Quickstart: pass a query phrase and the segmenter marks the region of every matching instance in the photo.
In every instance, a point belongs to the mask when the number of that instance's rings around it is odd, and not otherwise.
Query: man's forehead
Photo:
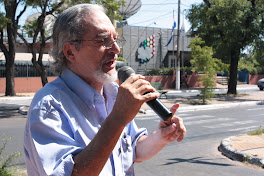
[[[96,37],[107,37],[112,35],[113,36],[117,36],[118,34],[115,30],[112,34],[109,32],[99,32]]]

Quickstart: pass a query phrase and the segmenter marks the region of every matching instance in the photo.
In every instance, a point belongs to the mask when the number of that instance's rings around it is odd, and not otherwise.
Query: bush
[[[5,136],[2,141],[2,143],[0,147],[0,176],[12,176],[16,174],[12,174],[16,171],[13,169],[13,170],[7,167],[11,166],[11,163],[17,158],[22,155],[22,154],[18,152],[12,153],[5,157],[3,155],[3,151],[4,151],[7,144],[10,139],[11,141],[11,138],[7,139]]]
[[[160,68],[156,69],[153,69],[147,70],[146,75],[148,76],[163,75],[173,75],[173,72],[176,70],[173,68]]]
[[[117,61],[120,61],[126,63],[128,61],[126,59],[120,56],[118,56]]]
[[[254,131],[248,132],[248,135],[260,135],[264,134],[264,128],[263,128],[260,126],[261,127],[257,127],[259,128]]]

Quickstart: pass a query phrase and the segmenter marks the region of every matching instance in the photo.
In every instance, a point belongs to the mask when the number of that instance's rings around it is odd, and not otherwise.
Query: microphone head
[[[129,76],[130,78],[130,76],[135,74],[135,72],[131,67],[127,66],[124,66],[119,69],[118,70],[118,79],[122,82],[124,82]]]

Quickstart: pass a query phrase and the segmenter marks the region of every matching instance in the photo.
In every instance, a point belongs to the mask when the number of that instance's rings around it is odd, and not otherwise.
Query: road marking
[[[254,120],[247,120],[249,121],[234,122],[223,123],[215,125],[205,126],[202,127],[213,129],[218,128],[229,127],[233,126],[240,125],[248,124],[258,122]]]
[[[136,116],[135,119],[138,120],[150,120],[153,119],[151,120],[159,119],[159,117],[155,114],[151,115],[153,116]],[[190,114],[176,114],[176,116],[182,117],[186,116],[190,116]]]
[[[258,114],[256,115],[251,115],[251,117],[264,116],[264,114]]]
[[[153,119],[151,120],[156,119],[160,118],[156,115],[152,115],[154,116],[148,116],[144,117],[144,116],[137,117],[134,119],[139,120],[148,120]]]
[[[192,119],[199,120],[205,118],[212,118],[216,116],[204,115],[199,115],[201,116],[196,116],[184,117],[183,120],[194,120]]]
[[[264,108],[262,107],[260,108],[256,108],[246,109],[249,111],[260,110],[264,110]]]
[[[231,131],[250,131],[254,130],[260,126],[249,126],[251,127],[247,127],[232,129],[228,130],[226,130],[230,132]]]
[[[182,114],[178,113],[180,114],[175,113],[176,116],[182,117],[186,116],[190,116],[190,114]]]
[[[199,124],[208,123],[220,121],[224,121],[231,120],[231,118],[221,118],[217,119],[209,119],[196,121],[184,122],[185,125],[195,125]]]

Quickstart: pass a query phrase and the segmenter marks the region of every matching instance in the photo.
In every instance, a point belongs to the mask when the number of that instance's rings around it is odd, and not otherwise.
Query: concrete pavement
[[[222,141],[219,147],[219,151],[223,153],[223,154],[231,159],[258,165],[264,168],[264,134],[251,136],[246,134],[240,134],[242,135],[228,137]],[[160,99],[167,107],[171,107],[175,102],[180,101],[181,106],[178,111],[181,112],[187,111],[204,110],[219,108],[228,108],[236,106],[240,106],[251,105],[259,104],[264,105],[264,91],[259,91],[257,96],[257,98],[255,94],[250,95],[247,100],[244,96],[242,101],[234,101],[234,99],[228,99],[225,101],[221,100],[219,104],[217,99],[212,101],[210,105],[191,105],[187,103],[189,102],[184,100],[187,98],[181,98],[177,97],[175,101],[172,101],[172,99],[166,99],[162,98]],[[7,101],[13,101],[17,99],[30,99],[33,97],[29,95],[25,97],[8,97],[0,96],[0,103],[3,103]],[[137,116],[142,116],[149,115],[154,113],[148,106],[144,104],[141,109]],[[169,90],[168,94],[180,94],[188,92],[195,92],[199,93],[199,89],[187,89],[189,90],[183,89],[185,90],[174,91],[176,90]],[[255,89],[256,85],[238,85],[237,90],[249,89]],[[28,106],[23,106],[19,108],[19,112],[23,114],[27,114]],[[226,90],[228,88],[220,85],[216,90]]]

